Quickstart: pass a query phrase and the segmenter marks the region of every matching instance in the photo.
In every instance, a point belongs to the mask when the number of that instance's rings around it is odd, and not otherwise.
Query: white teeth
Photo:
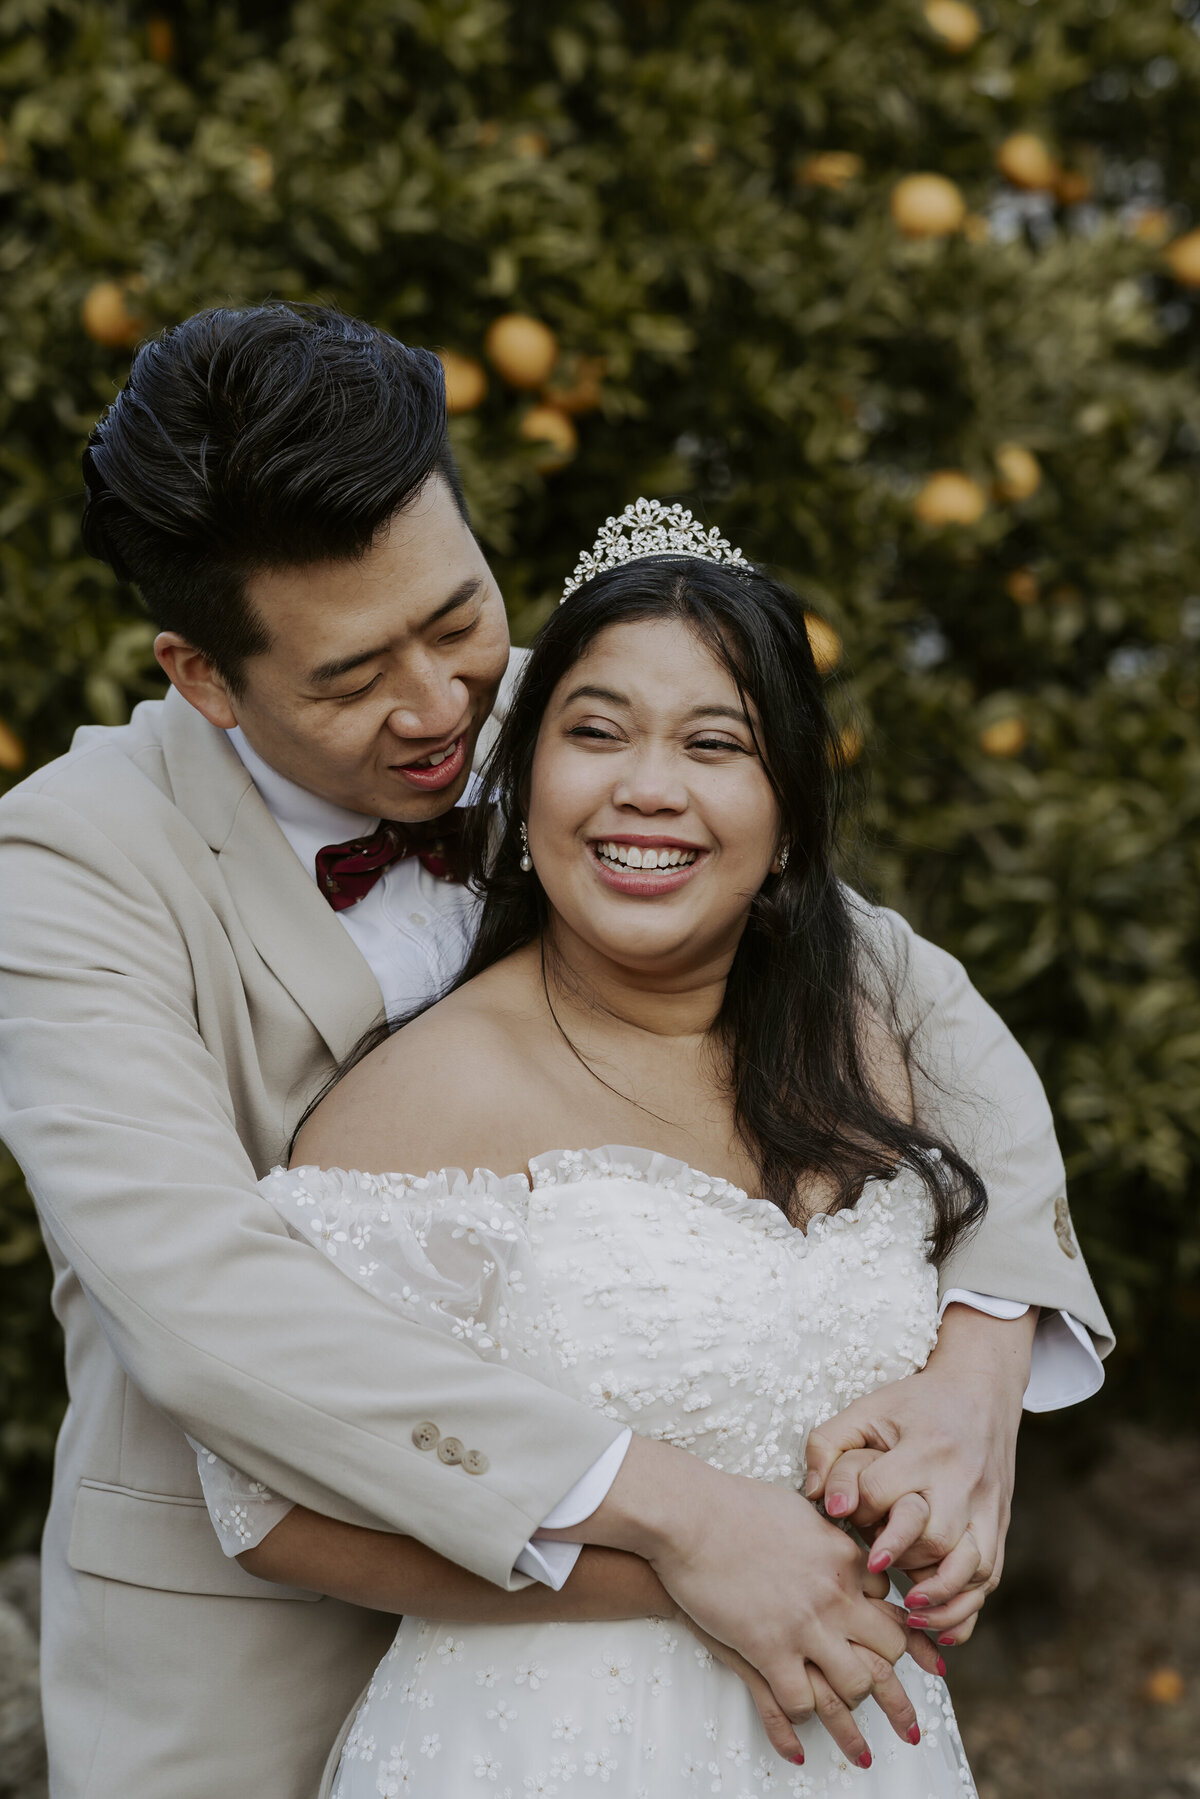
[[[662,848],[657,850],[651,848],[643,850],[637,847],[606,841],[595,844],[597,854],[603,859],[616,865],[643,870],[660,870],[682,866],[690,866],[696,859],[698,851]]]
[[[433,753],[428,757],[411,765],[418,768],[436,768],[453,754],[457,747],[457,742],[445,750]]]

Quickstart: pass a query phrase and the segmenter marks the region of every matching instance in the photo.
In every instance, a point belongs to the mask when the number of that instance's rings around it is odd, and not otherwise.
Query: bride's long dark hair
[[[690,628],[735,681],[780,811],[786,869],[767,878],[753,904],[712,1030],[731,1084],[737,1129],[758,1167],[763,1195],[795,1219],[797,1187],[807,1175],[830,1176],[836,1188],[835,1211],[855,1201],[865,1178],[888,1175],[902,1156],[918,1169],[933,1202],[930,1255],[940,1262],[985,1212],[986,1194],[980,1178],[951,1145],[891,1109],[871,1077],[864,1027],[872,1014],[893,1030],[907,1066],[913,1053],[897,1022],[888,971],[854,916],[854,901],[837,876],[834,860],[842,789],[842,761],[797,596],[762,573],[695,558],[647,558],[597,575],[576,590],[543,627],[530,652],[482,775],[483,791],[495,796],[495,807],[477,807],[469,833],[475,884],[484,899],[478,934],[457,988],[530,941],[546,940],[549,904],[535,873],[521,872],[521,832],[538,734],[553,692],[601,632],[635,622],[673,620]],[[407,1018],[369,1033],[350,1058],[351,1066]]]

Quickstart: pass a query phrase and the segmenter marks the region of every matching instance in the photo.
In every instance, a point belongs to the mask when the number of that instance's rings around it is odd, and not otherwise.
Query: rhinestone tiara
[[[713,526],[707,532],[690,511],[677,503],[668,507],[659,501],[642,497],[629,505],[619,517],[609,516],[590,551],[584,552],[563,589],[560,604],[581,585],[602,572],[642,558],[660,556],[683,558],[695,557],[744,568],[753,566]]]

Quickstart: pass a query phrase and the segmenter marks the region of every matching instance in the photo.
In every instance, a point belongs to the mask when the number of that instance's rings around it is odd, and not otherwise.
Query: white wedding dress
[[[876,1385],[903,1377],[923,1365],[936,1336],[937,1274],[924,1255],[930,1202],[913,1170],[868,1183],[856,1205],[796,1231],[774,1205],[649,1150],[611,1148],[545,1154],[531,1163],[533,1179],[447,1170],[425,1176],[372,1176],[311,1168],[275,1171],[260,1184],[288,1224],[384,1301],[570,1392],[641,1434],[669,1441],[728,1471],[801,1488],[807,1433]],[[691,1799],[858,1793],[865,1799],[966,1799],[975,1792],[944,1683],[904,1658],[897,1667],[922,1726],[919,1746],[900,1741],[872,1700],[856,1714],[875,1756],[870,1771],[851,1766],[818,1724],[800,1731],[806,1765],[790,1767],[772,1751],[745,1687],[680,1624],[649,1619],[597,1624],[450,1625],[404,1618],[351,1723],[327,1791],[336,1799],[552,1799]],[[199,1460],[214,1521],[228,1548],[258,1540],[286,1507],[202,1450]]]

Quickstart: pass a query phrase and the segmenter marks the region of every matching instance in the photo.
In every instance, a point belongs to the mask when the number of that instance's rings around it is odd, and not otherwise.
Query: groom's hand
[[[794,1724],[806,1723],[819,1709],[808,1666],[813,1665],[832,1695],[829,1704],[852,1709],[873,1695],[902,1738],[916,1730],[916,1717],[892,1666],[908,1647],[907,1631],[890,1609],[863,1594],[865,1557],[850,1538],[823,1519],[799,1494],[780,1486],[718,1472],[688,1453],[635,1436],[620,1473],[603,1505],[582,1525],[548,1535],[628,1549],[648,1560],[672,1598],[703,1631],[732,1648],[763,1676],[785,1716]]]
[[[965,1642],[987,1594],[999,1583],[1010,1512],[1016,1444],[1037,1312],[1015,1321],[997,1320],[966,1306],[950,1306],[926,1370],[871,1393],[812,1434],[808,1443],[809,1495],[823,1500],[831,1516],[846,1517],[872,1538],[871,1569],[903,1568],[918,1577],[908,1599],[910,1612],[948,1642]]]

